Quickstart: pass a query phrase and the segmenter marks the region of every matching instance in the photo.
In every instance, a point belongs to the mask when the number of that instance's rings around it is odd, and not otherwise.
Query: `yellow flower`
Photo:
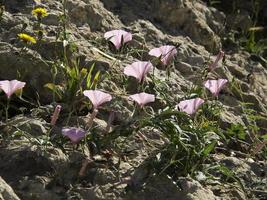
[[[36,43],[36,39],[33,37],[29,35],[24,33],[20,33],[19,35],[18,33],[18,37],[23,41],[27,43],[30,43],[35,44]]]
[[[32,14],[38,18],[46,17],[48,14],[47,15],[47,10],[44,8],[37,7],[37,9],[36,7],[33,11],[32,9]]]

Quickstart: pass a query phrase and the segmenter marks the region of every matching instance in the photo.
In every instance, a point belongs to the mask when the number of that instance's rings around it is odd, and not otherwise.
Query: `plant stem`
[[[106,128],[105,130],[107,134],[108,133],[111,127],[111,125],[115,117],[115,112],[113,111],[112,110],[109,116]]]
[[[94,109],[90,117],[87,127],[88,130],[92,127],[94,119],[96,116],[98,112],[98,110],[96,109]]]
[[[10,98],[7,99],[6,111],[5,116],[6,114],[6,123],[8,120],[8,112],[10,104]]]

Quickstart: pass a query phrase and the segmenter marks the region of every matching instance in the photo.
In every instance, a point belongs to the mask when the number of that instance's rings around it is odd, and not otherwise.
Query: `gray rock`
[[[226,129],[230,127],[232,123],[233,124],[240,124],[244,126],[245,126],[245,125],[242,119],[242,116],[235,115],[233,112],[225,110],[220,113],[220,118],[219,122],[221,127],[224,129]]]
[[[10,1],[5,1],[5,3],[4,4],[7,10],[12,13],[25,12],[30,11],[32,9],[32,5],[35,3],[34,0],[27,0],[23,1],[15,0],[8,0]]]
[[[216,197],[211,190],[208,189],[203,187],[198,181],[192,180],[188,180],[183,178],[179,181],[182,186],[182,190],[183,195],[181,199],[188,200],[214,200],[218,199]]]
[[[43,59],[38,53],[26,48],[26,49],[22,50],[15,47],[9,44],[4,42],[0,42],[0,61],[1,65],[0,70],[0,78],[3,79],[9,79],[7,80],[17,79],[17,75],[19,74],[19,81],[25,81],[26,83],[24,90],[26,96],[30,96],[34,98],[38,98],[37,92],[41,98],[40,100],[43,102],[49,102],[51,99],[51,93],[48,89],[44,88],[45,84],[52,81],[51,71],[51,65]]]
[[[32,200],[36,199],[41,200],[45,200],[49,199],[58,200],[62,199],[62,195],[58,195],[57,193],[59,193],[59,188],[57,192],[57,190],[50,190],[46,189],[46,188],[48,184],[51,180],[48,177],[44,176],[37,176],[32,179],[28,179],[26,176],[23,181],[22,179],[19,184],[19,188],[22,200],[23,199]]]
[[[16,131],[22,131],[27,134],[29,134],[36,137],[37,136],[44,136],[48,133],[49,129],[49,124],[47,123],[42,119],[38,119],[30,117],[22,116],[23,115],[19,115],[11,119],[10,120],[9,125],[5,127],[4,131],[9,134],[10,134]]]
[[[3,180],[1,176],[0,177],[0,200],[20,200],[20,199],[15,193],[11,187]]]
[[[212,27],[216,27],[217,30],[221,28],[217,28],[219,23],[215,20],[219,18],[214,18],[213,12],[206,8],[203,4],[199,2],[195,2],[184,0],[180,0],[178,1],[160,1],[160,3],[156,4],[154,10],[157,10],[154,14],[155,19],[160,20],[165,27],[171,27],[177,31],[179,31],[189,36],[193,41],[206,47],[210,51],[216,52],[221,46],[219,37],[216,34],[208,24],[212,24]]]
[[[97,169],[96,176],[95,174],[94,180],[96,184],[100,185],[104,185],[110,183],[114,183],[120,180],[118,179],[117,174],[114,174],[111,170],[105,169]]]
[[[175,200],[179,199],[180,200],[217,200],[216,196],[214,195],[212,191],[208,189],[203,187],[199,182],[194,180],[185,178],[181,178],[178,182],[181,187],[180,189],[177,184],[170,179],[166,177],[168,176],[160,175],[162,176],[156,176],[150,179],[149,183],[145,186],[143,191],[132,194],[127,194],[130,196],[126,199],[137,200],[137,199],[142,200],[150,199],[153,200],[162,199]]]
[[[41,176],[47,173],[52,173],[58,170],[63,170],[66,165],[67,161],[67,156],[59,149],[48,146],[45,150],[41,147],[36,145],[31,145],[27,144],[27,141],[19,140],[14,140],[7,148],[1,149],[0,156],[1,160],[0,167],[0,176],[4,177],[7,181],[17,181],[26,176],[32,176],[37,175]]]
[[[95,0],[88,0],[80,1],[70,0],[72,1],[67,1],[67,8],[69,12],[71,21],[78,26],[83,26],[84,24],[88,24],[93,31],[99,31],[104,29],[102,28],[109,29],[117,27],[122,27],[122,25],[118,19],[112,13],[105,9],[101,1]]]

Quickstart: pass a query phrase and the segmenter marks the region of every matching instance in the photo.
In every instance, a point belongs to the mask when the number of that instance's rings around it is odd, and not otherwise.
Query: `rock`
[[[162,176],[156,176],[152,178],[150,178],[150,181],[144,187],[143,191],[141,191],[134,193],[128,193],[127,198],[134,200],[138,200],[136,199],[143,200],[149,199],[153,200],[160,199],[177,200],[175,199],[184,200],[217,200],[216,196],[214,195],[212,191],[208,189],[203,187],[199,182],[191,179],[181,178],[180,177],[177,183],[176,183],[171,180],[165,175],[160,175]],[[178,185],[181,185],[181,188],[178,187]]]
[[[133,193],[131,194],[131,198],[129,198],[135,200],[139,199],[142,200],[149,199],[153,200],[160,199],[167,199],[171,200],[178,199],[184,200],[182,192],[180,192],[179,188],[169,179],[165,176],[161,176],[159,177],[154,177],[144,190],[143,192]]]
[[[51,71],[51,67],[50,63],[43,60],[39,54],[29,49],[25,49],[24,51],[4,42],[0,42],[0,61],[1,65],[0,72],[0,79],[6,79],[11,80],[17,78],[17,74],[21,74],[20,75],[19,81],[25,81],[26,85],[24,89],[25,95],[31,96],[34,98],[38,98],[37,93],[41,98],[42,102],[49,102],[51,99],[51,93],[48,89],[44,88],[44,85],[52,81]]]
[[[33,0],[27,0],[23,1],[17,0],[10,0],[4,3],[4,4],[7,10],[12,13],[25,12],[30,11],[32,9],[32,5],[36,2]]]
[[[221,45],[219,37],[217,36],[209,26],[206,21],[213,22],[211,21],[216,21],[212,13],[207,9],[205,7],[202,3],[198,2],[193,2],[185,0],[181,0],[177,1],[161,1],[154,9],[159,12],[155,12],[154,17],[155,19],[160,21],[166,27],[171,27],[189,36],[194,42],[202,45],[206,47],[210,51],[217,52]],[[214,27],[216,23],[217,22],[213,23],[213,27]]]
[[[0,177],[0,200],[20,200],[20,199],[15,193],[11,187],[3,180],[1,176]]]
[[[235,199],[240,200],[246,200],[248,199],[245,193],[238,188],[236,188],[232,186],[223,186],[225,187],[215,186],[213,184],[213,188],[212,189],[216,195],[218,200],[231,200]]]
[[[189,56],[187,59],[189,64],[193,66],[203,66],[204,62],[205,62],[202,56]]]
[[[226,64],[226,66],[232,74],[235,77],[239,79],[244,79],[248,76],[248,72],[241,67],[237,65],[230,62],[226,62],[225,66]]]
[[[4,131],[8,134],[10,135],[12,133],[16,131],[21,131],[27,134],[29,134],[35,137],[38,136],[44,136],[48,133],[49,129],[49,125],[42,119],[38,119],[30,117],[22,116],[23,115],[18,115],[11,119],[10,118],[10,123],[5,127]]]
[[[143,43],[145,41],[150,41],[154,43],[154,45],[158,45],[158,43],[164,43],[164,40],[166,40],[166,35],[160,30],[152,23],[148,21],[140,19],[136,20],[131,26],[131,29],[134,34],[135,40],[139,43],[139,47],[144,48],[146,48]],[[136,46],[138,47],[137,44]]]
[[[182,187],[182,192],[184,196],[182,197],[181,198],[181,199],[188,200],[214,200],[218,199],[216,197],[211,190],[208,189],[203,187],[198,181],[192,180],[187,180],[183,178],[180,180],[179,181]]]
[[[49,199],[58,200],[62,199],[62,194],[58,194],[59,192],[60,191],[55,191],[47,189],[46,189],[48,184],[51,180],[45,176],[37,176],[32,179],[29,179],[25,177],[25,179],[20,181],[19,186],[18,185],[19,189],[20,195],[22,199],[33,200],[37,199],[40,200],[45,200]]]
[[[101,1],[95,0],[88,0],[80,1],[70,0],[72,1],[67,1],[67,8],[69,12],[71,21],[78,26],[83,26],[81,25],[87,24],[89,25],[92,31],[99,31],[105,29],[106,30],[114,28],[119,28],[123,26],[120,22],[112,13],[105,9]]]
[[[44,152],[40,146],[34,145],[26,145],[24,140],[20,140],[14,142],[5,148],[1,148],[0,157],[1,162],[0,165],[0,176],[4,177],[8,181],[17,181],[26,176],[32,177],[31,176],[37,175],[41,176],[47,173],[51,173],[62,169],[66,165],[67,159],[66,155],[59,149],[50,147],[48,146]]]
[[[210,51],[218,51],[221,46],[219,37],[217,35],[212,29],[212,28],[216,31],[221,29],[222,18],[226,17],[221,13],[216,10],[211,11],[205,7],[205,5],[199,1],[195,2],[194,3],[188,0],[184,0],[174,1],[170,0],[166,1],[156,1],[152,3],[148,2],[135,0],[130,2],[126,1],[116,0],[110,1],[104,0],[104,4],[110,11],[116,10],[116,12],[125,24],[129,25],[130,24],[141,16],[144,18],[159,24],[163,27],[159,27],[162,31],[166,31],[172,35],[176,35],[183,34],[188,36],[196,43],[200,44],[204,46]]]
[[[243,93],[242,96],[243,97],[242,100],[247,103],[249,103],[251,104],[246,107],[253,109],[257,111],[261,111],[262,112],[267,113],[266,106],[263,104],[262,103],[261,98],[254,94],[255,93],[249,92],[251,93]]]
[[[69,119],[69,121],[68,126],[73,127],[77,126],[77,121],[79,125],[85,129],[85,128],[88,124],[90,119],[90,114],[89,114],[86,116],[78,117],[74,116]],[[97,117],[95,118],[94,118],[92,127],[94,127],[94,132],[100,135],[100,136],[105,134],[106,133],[105,129],[107,125],[106,121],[102,120]],[[62,124],[66,124],[67,120],[66,120],[62,122],[64,123]]]
[[[236,168],[236,167],[241,165],[241,161],[237,158],[235,157],[228,157],[226,158],[221,161],[224,165],[230,169],[232,169]],[[248,168],[247,164],[246,166],[243,166],[241,167]]]
[[[84,199],[97,200],[104,200],[105,198],[105,197],[102,192],[100,187],[99,186],[95,186],[95,187],[88,188],[80,187],[76,188],[74,191],[81,195]]]
[[[267,165],[266,161],[254,161],[253,159],[241,158],[230,156],[229,157],[221,154],[217,155],[214,155],[214,161],[219,163],[228,168],[233,173],[233,177],[238,178],[241,182],[236,184],[235,182],[236,188],[230,185],[222,187],[217,186],[213,183],[212,190],[214,191],[215,195],[221,198],[229,200],[234,198],[242,200],[245,200],[252,196],[256,195],[255,199],[260,199],[264,196],[264,192],[262,193],[259,191],[266,191],[266,185],[267,179],[266,175],[267,169]],[[248,188],[244,192],[242,187]],[[216,174],[219,172],[212,172],[212,174]],[[258,189],[259,193],[256,193]],[[218,191],[218,187],[220,188]],[[243,186],[239,185],[242,184]]]
[[[116,177],[116,176],[111,170],[103,169],[97,169],[97,170],[96,174],[94,178],[94,182],[99,185],[104,185],[110,183],[114,183],[118,181],[119,181],[118,177]]]
[[[226,129],[230,127],[232,123],[233,124],[240,124],[244,126],[246,125],[244,123],[241,116],[238,116],[233,113],[234,112],[223,110],[220,114],[220,122],[219,120],[220,126],[224,129]]]
[[[227,25],[228,23],[230,27],[231,26],[232,29],[239,30],[247,30],[251,27],[253,26],[253,20],[251,18],[250,13],[249,13],[246,11],[241,11],[241,12],[230,15],[227,16]]]

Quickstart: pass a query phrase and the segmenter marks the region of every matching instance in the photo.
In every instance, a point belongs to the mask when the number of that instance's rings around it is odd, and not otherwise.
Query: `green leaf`
[[[48,83],[44,85],[44,87],[49,89],[54,92],[55,92],[55,93],[61,100],[62,96],[62,89],[60,85],[57,85],[52,83]]]
[[[224,165],[220,165],[218,169],[220,171],[226,176],[229,178],[229,177],[234,178],[234,173],[229,169],[225,166]]]
[[[202,153],[204,157],[206,157],[214,150],[215,146],[217,143],[217,141],[214,141],[212,142],[205,147]]]
[[[99,79],[100,79],[100,71],[98,71],[94,77],[93,81],[91,85],[90,89],[93,88],[95,88]]]
[[[267,140],[267,134],[263,135],[259,137],[265,140]]]
[[[227,131],[230,136],[234,136],[238,138],[238,139],[245,140],[246,134],[244,127],[240,124],[232,124],[230,128],[228,129],[227,130]]]
[[[88,73],[86,81],[86,89],[90,89],[91,87],[91,85],[92,73],[95,66],[95,64],[94,62],[91,66],[90,71]]]

